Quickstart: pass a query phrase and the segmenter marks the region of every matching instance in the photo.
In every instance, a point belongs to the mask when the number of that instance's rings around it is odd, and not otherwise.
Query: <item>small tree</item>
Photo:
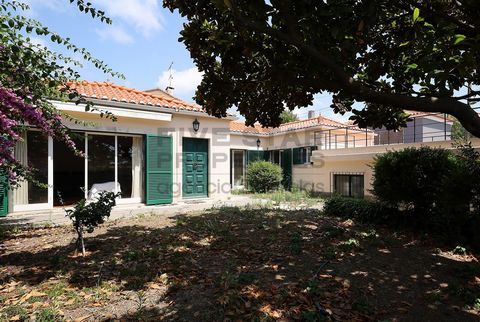
[[[280,114],[281,124],[297,121],[298,119],[297,115],[292,112],[293,111],[285,110]]]
[[[70,219],[77,234],[76,251],[82,251],[82,255],[85,256],[84,236],[84,232],[92,233],[98,225],[104,223],[105,219],[109,217],[112,209],[115,204],[115,199],[119,194],[104,191],[99,194],[97,200],[87,203],[85,199],[80,200],[74,207],[75,208],[65,210],[67,215]]]
[[[280,166],[267,161],[257,161],[250,163],[247,167],[247,181],[248,187],[251,191],[256,192],[267,192],[279,188],[283,178],[282,171]]]

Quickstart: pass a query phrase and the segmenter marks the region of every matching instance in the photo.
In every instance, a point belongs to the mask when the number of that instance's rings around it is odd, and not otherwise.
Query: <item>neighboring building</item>
[[[307,187],[302,181],[298,180],[299,174],[307,172],[314,171],[311,158],[313,151],[348,147],[349,145],[359,147],[373,145],[374,133],[368,130],[358,128],[348,123],[333,120],[323,116],[314,116],[310,114],[311,118],[283,124],[276,128],[264,128],[258,125],[248,127],[242,122],[234,121],[230,122],[231,171],[231,181],[233,189],[241,189],[245,187],[246,166],[250,162],[258,159],[267,160],[280,165],[284,175],[284,187],[289,188],[294,184],[303,189],[313,189],[308,181]]]

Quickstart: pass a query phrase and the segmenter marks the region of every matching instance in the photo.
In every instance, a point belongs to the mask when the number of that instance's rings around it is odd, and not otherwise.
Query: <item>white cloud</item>
[[[188,69],[179,71],[172,69],[172,73],[173,77],[172,82],[172,87],[175,87],[173,92],[175,96],[183,96],[190,95],[190,99],[192,97],[197,87],[200,83],[202,79],[203,73],[199,72],[196,66]],[[164,90],[169,84],[169,78],[170,72],[167,70],[160,75],[158,79],[157,86]]]
[[[30,36],[30,43],[34,45],[37,45],[45,47],[49,48],[48,47],[47,42],[43,39],[38,37],[34,37]]]
[[[96,29],[96,32],[102,40],[110,40],[110,39],[118,43],[123,44],[130,44],[134,42],[134,41],[133,37],[128,34],[128,33],[124,31],[124,29],[118,26],[113,25],[107,27],[103,29]]]
[[[153,32],[162,31],[164,24],[164,20],[160,10],[159,0],[98,0],[94,4],[105,9],[106,15],[115,20],[115,18],[119,18],[123,23],[131,25],[144,36],[149,37]]]

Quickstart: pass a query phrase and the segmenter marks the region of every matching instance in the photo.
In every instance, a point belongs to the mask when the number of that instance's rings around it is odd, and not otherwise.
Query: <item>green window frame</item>
[[[173,202],[173,141],[171,136],[165,136],[147,135],[145,139],[145,157],[145,174],[146,178],[145,183],[145,202],[147,205],[166,204]]]

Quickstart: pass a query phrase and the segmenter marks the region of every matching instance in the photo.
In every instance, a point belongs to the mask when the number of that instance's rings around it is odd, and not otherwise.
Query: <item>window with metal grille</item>
[[[343,196],[352,197],[362,198],[364,195],[364,175],[354,174],[356,175],[350,174],[333,174],[334,188],[334,193],[339,194]]]

